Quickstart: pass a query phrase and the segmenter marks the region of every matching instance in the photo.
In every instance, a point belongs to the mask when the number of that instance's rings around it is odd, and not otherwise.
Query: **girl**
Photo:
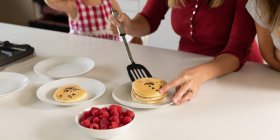
[[[107,26],[107,22],[108,18],[111,13],[111,8],[117,9],[120,10],[119,6],[115,0],[45,0],[46,3],[53,9],[67,13],[69,20],[70,33],[75,34],[95,37],[109,39],[114,40],[118,40],[118,36],[113,35],[108,31]]]
[[[278,71],[280,71],[280,1],[278,0],[249,0],[246,6],[247,9],[255,21],[255,23],[257,31],[258,40],[260,49],[261,52],[263,57],[270,66],[274,69]]]
[[[262,58],[254,41],[254,38],[256,33],[253,20],[250,16],[245,7],[247,0],[169,0],[165,1],[161,0],[148,0],[142,12],[132,19],[131,19],[125,14],[120,14],[117,20],[111,16],[110,20],[111,24],[110,30],[115,34],[117,34],[116,26],[117,28],[123,23],[126,33],[136,36],[141,36],[149,34],[156,30],[168,9],[171,8],[172,12],[171,19],[172,27],[177,34],[181,36],[181,39],[179,43],[179,50],[182,51],[196,53],[205,55],[214,56],[213,60],[209,62],[183,70],[181,74],[161,89],[160,92],[164,93],[172,88],[177,88],[176,92],[173,98],[174,103],[177,105],[189,100],[198,93],[199,88],[202,83],[211,79],[230,73],[239,69],[247,60],[262,63]]]

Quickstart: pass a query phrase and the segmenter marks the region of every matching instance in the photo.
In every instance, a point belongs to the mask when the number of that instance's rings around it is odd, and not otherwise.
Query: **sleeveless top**
[[[273,44],[274,44],[276,48],[280,49],[280,38],[276,35],[276,31],[275,30],[271,30],[271,29],[267,21],[266,17],[263,16],[261,7],[259,7],[256,5],[256,1],[254,0],[248,0],[247,4],[246,6],[247,10],[255,21],[257,23],[264,28],[269,29],[271,32],[271,36],[273,40]]]
[[[108,26],[107,21],[111,12],[112,4],[110,0],[101,0],[102,3],[98,6],[89,6],[85,4],[82,0],[75,0],[77,9],[78,12],[77,17],[74,21],[70,17],[69,20],[70,33],[75,34],[100,38],[115,40],[119,40],[118,36],[116,36],[112,35],[108,29]]]

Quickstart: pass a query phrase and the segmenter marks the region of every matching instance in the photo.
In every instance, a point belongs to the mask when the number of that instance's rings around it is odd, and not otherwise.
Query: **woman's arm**
[[[254,21],[247,12],[245,8],[246,1],[242,0],[236,0],[237,4],[236,5],[235,14],[230,33],[229,37],[228,42],[225,47],[225,49],[218,54],[213,61],[203,64],[194,67],[189,69],[184,70],[177,78],[169,83],[160,90],[161,94],[173,88],[177,89],[173,100],[175,104],[180,104],[193,98],[193,96],[197,94],[201,84],[204,82],[214,78],[228,74],[236,70],[242,66],[247,59],[251,45],[252,45],[256,32],[254,25]]]
[[[259,45],[261,53],[266,62],[274,69],[278,71],[280,71],[280,61],[277,57],[278,51],[275,47],[273,43],[272,37],[271,36],[271,32],[267,29],[264,28],[257,23],[256,24],[257,33]]]
[[[76,19],[75,18],[77,15],[76,9],[75,0],[44,0],[47,5],[56,10],[61,11],[67,13],[72,19]]]
[[[176,87],[176,93],[173,99],[173,102],[178,105],[191,99],[197,94],[201,84],[204,82],[217,77],[230,73],[234,71],[238,68],[240,64],[239,60],[236,56],[229,54],[222,54],[218,56],[212,61],[204,64],[202,64],[189,69],[184,70],[176,79],[170,82],[160,90],[161,94],[166,92],[172,88]]]

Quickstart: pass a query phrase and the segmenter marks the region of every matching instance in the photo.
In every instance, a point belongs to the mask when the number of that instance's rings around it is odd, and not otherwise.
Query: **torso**
[[[264,28],[270,30],[272,39],[273,39],[273,43],[277,49],[278,48],[280,51],[280,38],[276,35],[276,31],[272,31],[269,26],[267,22],[266,21],[265,17],[260,16],[262,15],[261,10],[260,8],[256,6],[256,4],[255,0],[248,0],[248,2],[246,6],[246,7],[248,11],[251,15],[255,21],[257,23]]]
[[[75,34],[89,36],[114,40],[118,40],[118,37],[111,34],[108,29],[107,21],[111,13],[111,9],[112,5],[110,0],[102,0],[101,4],[94,6],[90,6],[93,4],[91,3],[87,3],[91,1],[84,2],[86,1],[84,0],[75,0],[77,15],[75,19],[69,18],[70,33]],[[91,5],[86,5],[89,4]]]

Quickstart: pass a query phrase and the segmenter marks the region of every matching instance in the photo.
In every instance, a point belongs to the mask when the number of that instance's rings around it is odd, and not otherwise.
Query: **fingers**
[[[164,93],[168,91],[173,88],[175,88],[183,84],[184,83],[184,79],[182,78],[178,78],[168,83],[159,90],[159,92],[163,94]]]
[[[109,26],[110,28],[109,29],[112,34],[114,35],[118,35],[118,31],[117,28],[120,28],[118,27],[123,26],[125,28],[129,25],[130,21],[129,17],[124,13],[120,13],[118,17],[118,19],[117,19],[112,15],[109,16],[109,21],[108,19],[110,26]]]
[[[177,105],[178,103],[179,105],[182,99],[183,98],[187,97],[189,92],[188,92],[191,86],[191,85],[190,81],[185,82],[182,86],[181,84],[180,88],[175,94],[173,98],[173,102]]]

